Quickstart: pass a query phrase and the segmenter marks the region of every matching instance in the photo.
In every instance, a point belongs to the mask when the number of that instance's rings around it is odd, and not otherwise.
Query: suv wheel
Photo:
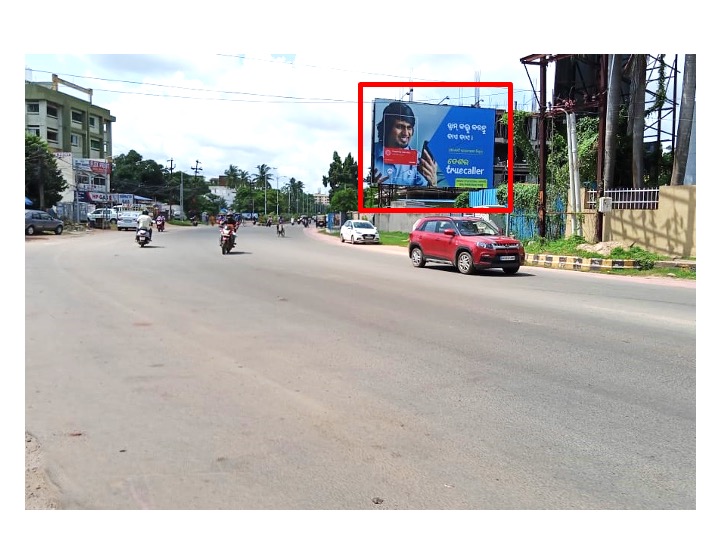
[[[503,272],[506,274],[511,275],[517,273],[519,270],[520,266],[516,266],[503,268]]]
[[[461,251],[457,256],[456,265],[460,273],[468,275],[474,273],[474,269],[472,257],[470,253],[466,251]]]
[[[424,255],[420,247],[414,247],[411,252],[411,259],[413,266],[418,267],[416,268],[421,268],[425,266],[426,262]]]

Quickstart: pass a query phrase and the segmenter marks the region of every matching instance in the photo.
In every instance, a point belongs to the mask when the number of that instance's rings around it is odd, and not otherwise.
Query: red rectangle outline
[[[514,112],[512,108],[513,100],[513,82],[418,82],[410,81],[406,82],[358,82],[358,213],[396,213],[419,214],[452,213],[511,213],[513,208],[513,169],[514,165],[513,146],[513,132]],[[457,208],[453,207],[421,208],[365,208],[363,192],[364,175],[363,156],[363,92],[366,87],[372,88],[379,87],[434,87],[449,88],[472,87],[492,87],[507,88],[508,94],[507,100],[508,106],[508,162],[507,166],[508,176],[508,206],[503,208]]]

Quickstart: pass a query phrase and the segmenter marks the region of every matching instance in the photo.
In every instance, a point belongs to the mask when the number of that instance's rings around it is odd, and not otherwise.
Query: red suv
[[[506,236],[491,222],[475,217],[456,217],[430,216],[418,220],[409,236],[409,255],[414,267],[424,267],[427,262],[441,262],[453,264],[462,274],[471,274],[477,269],[500,268],[507,274],[516,274],[525,258],[525,252],[522,243],[516,239]]]

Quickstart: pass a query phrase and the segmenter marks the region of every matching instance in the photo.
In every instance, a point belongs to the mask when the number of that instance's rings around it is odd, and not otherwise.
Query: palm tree
[[[683,185],[687,164],[694,115],[696,86],[696,54],[686,54],[684,68],[682,94],[679,116],[677,142],[674,159],[670,185],[676,186]]]
[[[228,168],[224,173],[227,178],[228,187],[236,189],[238,186],[238,180],[239,170],[237,166],[231,164]]]
[[[243,170],[239,170],[237,178],[238,179],[238,183],[240,187],[249,187],[252,183],[252,179],[248,171]]]
[[[270,185],[270,180],[272,180],[272,176],[269,172],[270,168],[267,164],[262,164],[257,166],[258,172],[254,175],[255,181],[255,186],[264,190],[265,197],[264,198],[264,215],[267,215],[267,190]]]
[[[272,179],[272,174],[268,171],[270,171],[270,167],[266,164],[262,164],[257,166],[258,171],[254,176],[254,180],[256,189],[265,189],[271,187],[270,182]]]

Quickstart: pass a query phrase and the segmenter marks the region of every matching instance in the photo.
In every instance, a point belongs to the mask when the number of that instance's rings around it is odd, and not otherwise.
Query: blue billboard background
[[[419,160],[425,140],[438,166],[438,187],[468,188],[470,189],[493,188],[494,141],[496,109],[427,104],[411,102],[402,102],[412,109],[416,121],[408,149],[417,150]],[[384,158],[386,154],[378,137],[378,126],[383,119],[383,112],[387,105],[398,100],[375,99],[374,104],[373,150],[373,165],[379,177],[387,177],[383,184],[404,185],[423,187],[429,184],[417,171],[417,166],[409,166],[387,163]],[[403,168],[403,175],[398,174]]]

